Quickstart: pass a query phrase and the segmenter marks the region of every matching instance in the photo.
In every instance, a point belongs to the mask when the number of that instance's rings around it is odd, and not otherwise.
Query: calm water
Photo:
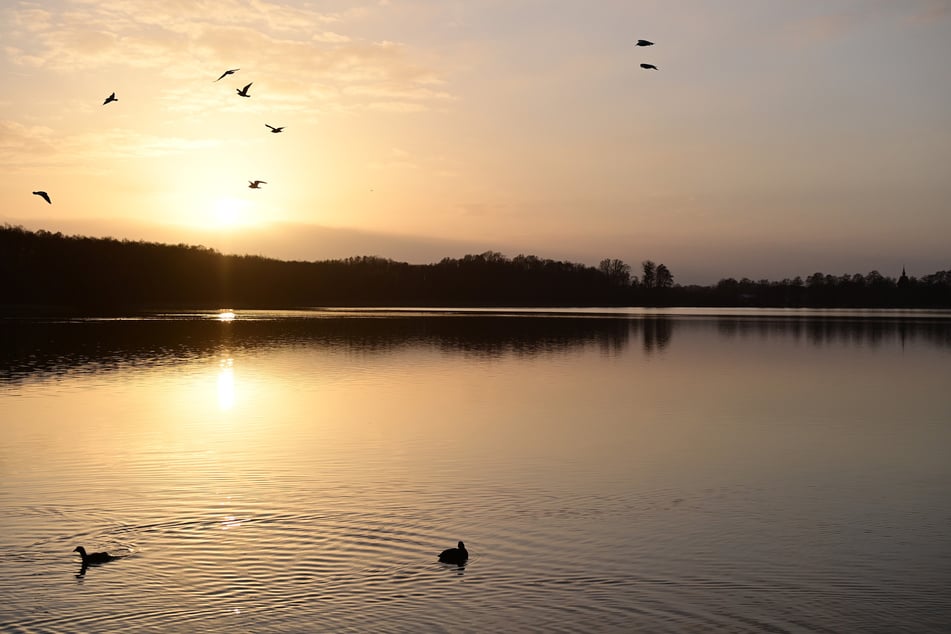
[[[328,631],[949,632],[951,620],[951,314],[776,311],[575,313],[335,312],[239,313],[232,322],[197,313],[119,320],[0,322],[0,557],[0,631],[134,631],[287,632]],[[125,556],[81,574],[75,545]],[[472,556],[464,568],[436,563],[436,553],[463,539]]]

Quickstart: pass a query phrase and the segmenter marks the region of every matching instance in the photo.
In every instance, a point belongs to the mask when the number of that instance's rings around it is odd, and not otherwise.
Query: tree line
[[[631,266],[618,259],[603,259],[597,267],[522,254],[511,258],[493,251],[418,265],[372,256],[319,261],[285,261],[253,255],[227,255],[202,246],[72,236],[5,225],[0,228],[0,282],[3,290],[0,303],[8,307],[45,307],[87,311],[174,307],[180,308],[342,306],[732,306],[951,307],[951,271],[942,271],[920,278],[889,278],[878,274],[833,276],[820,274],[778,282],[725,279],[713,286],[677,285],[668,266],[645,259],[635,275]]]

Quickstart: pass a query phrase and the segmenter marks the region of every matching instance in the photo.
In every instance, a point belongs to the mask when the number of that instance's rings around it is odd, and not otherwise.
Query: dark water
[[[0,631],[211,631],[278,632],[330,631],[951,632],[951,315],[938,313],[764,311],[584,312],[322,312],[241,313],[231,322],[200,312],[129,319],[0,322]],[[472,556],[464,568],[436,563],[436,554],[463,538]],[[124,556],[81,572],[76,545]]]

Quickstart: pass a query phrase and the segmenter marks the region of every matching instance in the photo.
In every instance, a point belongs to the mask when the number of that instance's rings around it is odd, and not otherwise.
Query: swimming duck
[[[77,546],[73,552],[78,552],[82,559],[82,563],[83,567],[108,562],[119,558],[104,552],[87,553],[83,546]]]
[[[468,553],[463,542],[459,540],[457,548],[446,549],[439,554],[438,560],[441,562],[455,564],[462,566],[468,560]]]

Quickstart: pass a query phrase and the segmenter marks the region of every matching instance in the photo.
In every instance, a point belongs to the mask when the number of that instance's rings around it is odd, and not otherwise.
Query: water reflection
[[[757,337],[763,339],[778,337],[788,337],[797,340],[805,340],[814,346],[837,345],[850,345],[866,347],[875,347],[895,342],[901,345],[918,340],[940,347],[951,347],[951,329],[947,320],[939,319],[890,318],[868,318],[860,316],[845,316],[825,317],[812,315],[806,318],[778,318],[772,317],[755,319],[732,317],[717,318],[718,333],[725,338],[742,338]]]
[[[218,403],[223,412],[235,407],[235,384],[232,354],[239,350],[301,345],[354,350],[372,354],[426,345],[448,353],[461,353],[487,358],[543,355],[596,345],[604,355],[618,355],[637,340],[644,355],[664,353],[681,333],[712,329],[722,338],[790,338],[817,346],[837,345],[878,346],[893,343],[905,345],[919,341],[938,347],[951,348],[951,319],[939,317],[885,316],[798,314],[758,316],[756,312],[718,315],[625,313],[590,315],[539,312],[498,314],[441,312],[406,314],[355,313],[347,315],[325,311],[259,314],[250,319],[227,310],[211,320],[201,313],[146,318],[50,321],[4,320],[0,329],[0,381],[5,382],[75,372],[91,373],[186,362],[224,356],[218,376]]]
[[[643,342],[642,346],[645,354],[650,354],[656,352],[662,352],[669,344],[671,339],[674,326],[674,321],[670,318],[666,316],[654,316],[643,320]]]
[[[229,357],[220,361],[219,365],[220,367],[217,379],[217,384],[218,406],[221,411],[225,412],[233,409],[235,402],[234,360]]]

